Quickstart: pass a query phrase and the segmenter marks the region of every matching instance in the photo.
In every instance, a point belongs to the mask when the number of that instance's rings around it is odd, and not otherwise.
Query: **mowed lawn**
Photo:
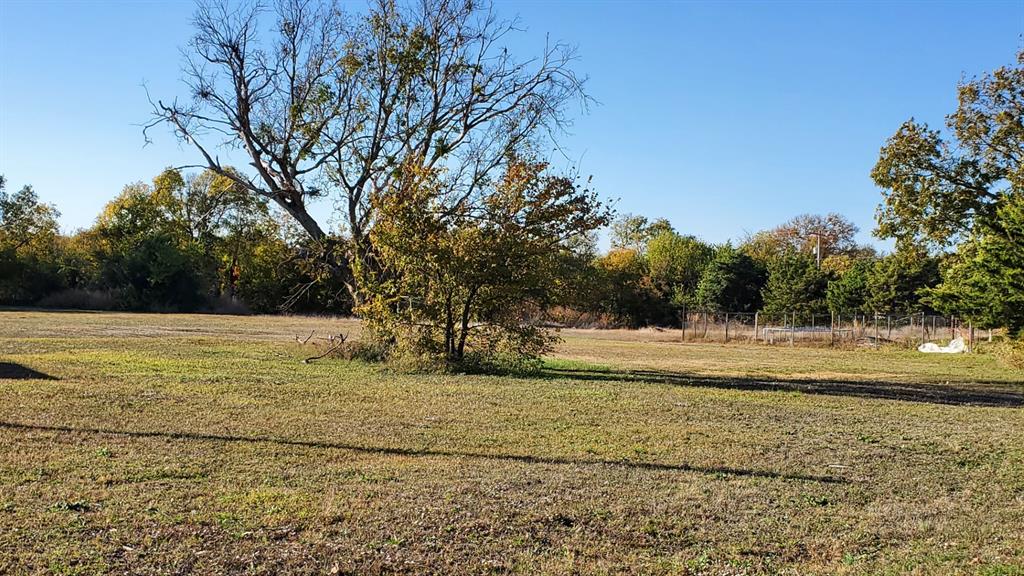
[[[941,356],[894,350],[834,350],[748,344],[679,344],[672,332],[570,331],[542,375],[531,378],[399,374],[374,365],[331,359],[302,364],[314,350],[295,344],[295,335],[359,332],[357,322],[332,319],[0,311],[0,573],[261,574],[433,573],[442,574],[1024,574],[1024,383],[989,355]]]

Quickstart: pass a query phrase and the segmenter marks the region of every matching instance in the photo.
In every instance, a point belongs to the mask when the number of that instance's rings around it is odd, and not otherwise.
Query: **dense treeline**
[[[738,244],[712,245],[675,231],[665,219],[652,222],[641,216],[623,216],[612,227],[610,252],[595,256],[586,268],[588,290],[566,301],[556,317],[572,324],[587,318],[596,324],[632,326],[676,324],[683,310],[736,313],[762,311],[771,314],[794,313],[870,313],[955,312],[935,305],[929,292],[940,283],[939,269],[942,258],[907,248],[885,256],[855,242],[857,227],[838,214],[823,216],[801,215],[775,228],[753,234]]]
[[[132,183],[106,205],[92,227],[65,236],[60,233],[57,221],[59,214],[54,206],[42,202],[29,185],[10,195],[6,190],[6,182],[0,176],[0,303],[71,308],[166,311],[274,312],[284,307],[298,311],[347,313],[350,309],[341,288],[324,279],[302,258],[305,238],[293,230],[263,202],[241,191],[229,180],[208,171],[187,176],[171,169],[157,176],[151,184]]]
[[[56,208],[41,201],[29,185],[12,194],[0,191],[0,299],[5,304],[132,310],[252,312],[296,311],[352,313],[352,302],[343,283],[311,261],[305,235],[288,225],[289,221],[230,180],[209,171],[188,175],[169,169],[149,183],[130,184],[104,208],[92,227],[67,236],[59,233]],[[625,215],[611,223],[609,251],[600,254],[592,235],[575,238],[568,248],[543,264],[554,272],[545,276],[556,287],[546,302],[533,302],[556,321],[577,325],[616,326],[675,325],[682,311],[797,313],[949,312],[928,291],[939,285],[941,259],[913,249],[882,256],[854,241],[858,228],[839,214],[823,216],[804,215],[733,244],[714,245],[676,231],[667,220]],[[395,229],[395,238],[405,241],[422,214]]]

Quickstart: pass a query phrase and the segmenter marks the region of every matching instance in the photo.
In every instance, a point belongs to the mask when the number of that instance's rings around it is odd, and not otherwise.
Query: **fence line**
[[[681,341],[748,341],[770,343],[827,343],[831,345],[853,342],[865,342],[869,344],[896,343],[908,345],[937,340],[942,341],[963,338],[970,349],[978,340],[977,327],[956,317],[921,313],[864,314],[860,312],[842,313],[826,313],[788,312],[784,313],[683,311],[679,316]],[[993,329],[985,326],[980,337],[992,341]]]

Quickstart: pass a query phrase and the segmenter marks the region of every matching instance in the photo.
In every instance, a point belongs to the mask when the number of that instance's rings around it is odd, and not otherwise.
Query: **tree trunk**
[[[459,336],[459,341],[457,350],[458,360],[464,359],[466,341],[468,335],[471,306],[478,289],[477,287],[473,287],[470,291],[463,308],[461,319],[461,332]]]
[[[327,237],[327,235],[313,217],[307,211],[305,205],[290,200],[285,192],[275,192],[273,196],[274,201],[291,216],[292,216],[314,241],[323,242]]]
[[[451,360],[459,360],[455,357],[454,334],[454,320],[452,312],[452,296],[450,292],[446,295],[445,306],[445,328],[444,332],[445,338],[445,355]]]
[[[372,267],[372,259],[366,241],[365,234],[353,239],[355,253],[351,255],[343,255],[341,242],[336,238],[332,238],[322,229],[317,221],[309,214],[304,204],[289,201],[287,195],[283,192],[278,192],[273,197],[275,202],[281,207],[298,223],[311,239],[322,247],[321,255],[332,277],[344,285],[352,300],[354,308],[360,306],[365,300],[362,292],[359,288],[359,281],[354,278],[354,270],[351,265],[352,261],[356,259],[365,267]]]

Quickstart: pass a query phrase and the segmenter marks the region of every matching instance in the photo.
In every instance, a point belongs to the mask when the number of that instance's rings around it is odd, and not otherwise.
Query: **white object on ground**
[[[932,342],[923,343],[918,348],[918,352],[929,353],[962,353],[966,351],[966,346],[963,338],[955,338],[946,346],[940,346]]]

